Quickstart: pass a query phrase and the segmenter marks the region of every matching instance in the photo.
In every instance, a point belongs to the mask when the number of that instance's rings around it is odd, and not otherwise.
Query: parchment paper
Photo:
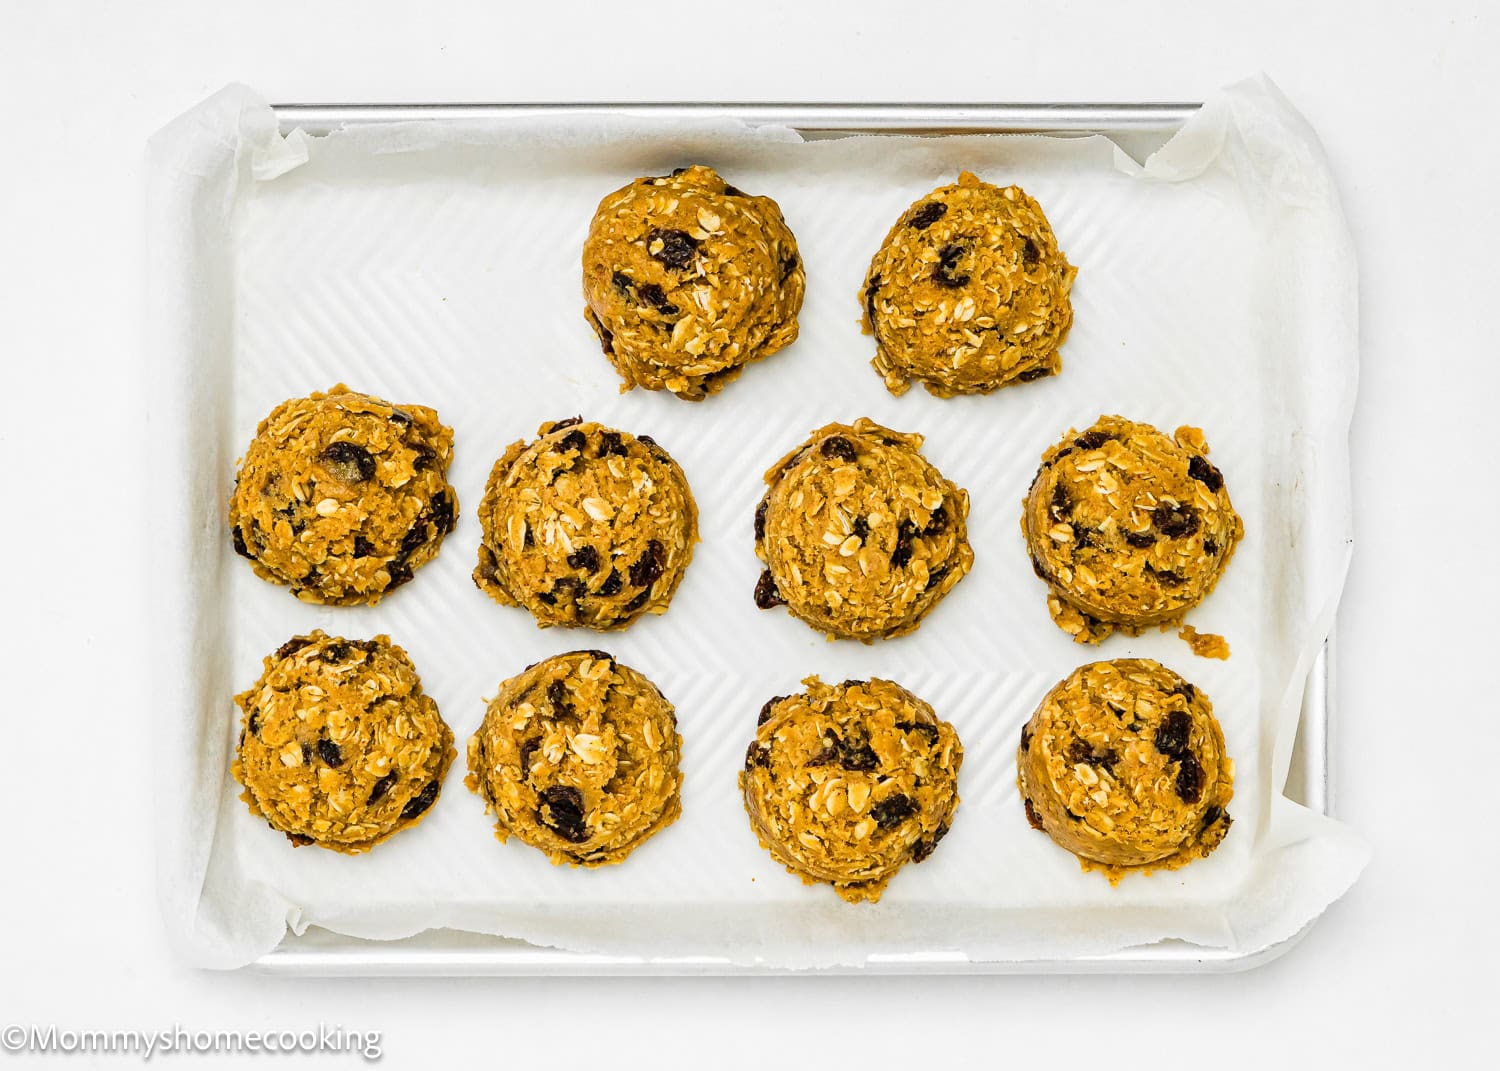
[[[172,938],[188,961],[217,968],[243,965],[311,924],[370,939],[450,926],[596,953],[711,955],[774,966],[857,964],[873,953],[952,951],[977,959],[1025,959],[1101,952],[1169,937],[1250,952],[1294,934],[1353,883],[1367,852],[1350,830],[1281,796],[1305,674],[1331,623],[1351,550],[1346,437],[1356,382],[1356,265],[1333,183],[1313,132],[1262,79],[1226,89],[1142,167],[1103,138],[984,137],[802,139],[787,129],[591,120],[371,126],[320,138],[277,135],[273,113],[251,89],[231,86],[173,123],[152,141],[151,491],[162,521],[152,573],[157,585],[160,893]],[[579,249],[597,201],[626,180],[708,161],[744,188],[776,197],[797,237],[809,272],[801,339],[702,405],[638,391],[624,396],[581,316]],[[232,554],[223,519],[237,456],[275,402],[341,381],[399,402],[431,404],[455,430],[461,521],[435,562],[376,609],[321,609],[257,579]],[[1044,447],[1103,412],[1204,429],[1248,532],[1219,589],[1189,620],[1231,640],[1228,663],[1198,659],[1170,632],[1082,648],[1051,624],[1019,534],[1020,501]],[[880,644],[830,643],[783,613],[756,611],[750,521],[764,469],[816,426],[863,415],[927,435],[927,456],[971,493],[976,568],[914,636]],[[877,906],[852,906],[783,872],[754,841],[736,792],[736,775],[761,702],[815,673],[832,680],[881,674],[910,686],[956,726],[967,748],[953,833],[926,863],[904,869]],[[237,721],[230,696],[256,679],[264,653],[312,627],[356,637],[385,631],[408,650],[459,739],[460,758],[425,824],[358,858],[298,849],[247,812],[227,771]],[[669,613],[614,635],[536,629],[526,613],[494,605],[471,585],[482,483],[494,458],[545,420],[577,414],[655,436],[683,463],[701,507],[703,542]],[[1013,780],[1018,730],[1049,686],[1087,660],[1137,655],[1159,658],[1210,695],[1238,767],[1233,831],[1217,854],[1184,870],[1110,885],[1026,825]],[[965,168],[1036,195],[1079,274],[1062,376],[979,398],[890,397],[868,365],[873,343],[857,329],[861,274],[889,225],[910,202]],[[617,868],[559,869],[519,842],[498,845],[478,799],[464,789],[462,749],[499,682],[534,660],[579,646],[602,646],[652,678],[676,705],[685,742],[684,816]]]

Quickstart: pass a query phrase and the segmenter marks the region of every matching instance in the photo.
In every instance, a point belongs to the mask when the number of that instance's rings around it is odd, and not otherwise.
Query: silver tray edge
[[[1291,937],[1253,953],[1202,947],[1179,941],[1166,941],[1094,955],[1052,959],[977,961],[952,953],[873,955],[861,966],[800,971],[734,963],[726,957],[613,956],[540,947],[518,940],[436,929],[395,941],[364,940],[314,928],[301,935],[288,934],[277,948],[253,961],[248,970],[274,975],[331,976],[768,976],[782,974],[871,975],[972,974],[1226,973],[1252,969],[1279,958],[1302,940],[1314,922]],[[606,103],[523,102],[519,103],[345,104],[274,104],[283,133],[298,128],[319,137],[345,126],[424,120],[471,121],[546,116],[559,119],[605,114],[679,121],[729,117],[754,125],[781,124],[811,135],[996,133],[1164,135],[1175,130],[1202,106],[1198,103],[736,103],[668,102]],[[1327,737],[1334,703],[1333,636],[1317,652],[1307,678],[1285,793],[1318,813],[1331,814]]]

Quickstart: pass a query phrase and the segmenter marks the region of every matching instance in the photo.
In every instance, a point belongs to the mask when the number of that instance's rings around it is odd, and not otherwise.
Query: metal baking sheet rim
[[[1252,969],[1284,955],[1304,937],[1316,920],[1290,938],[1247,953],[1168,940],[1097,955],[1050,959],[975,961],[956,953],[872,954],[862,966],[799,971],[736,963],[725,957],[657,957],[600,955],[536,946],[523,941],[438,929],[395,941],[364,940],[317,929],[286,937],[276,949],[254,961],[250,970],[279,975],[368,976],[684,975],[869,974],[1013,974],[1234,972]],[[594,113],[670,119],[733,118],[752,124],[783,124],[810,135],[991,133],[1169,135],[1199,109],[1198,103],[1064,103],[846,104],[650,102],[644,103],[345,104],[274,104],[283,131],[299,128],[316,137],[348,125],[425,120],[464,121],[547,115],[562,119]],[[1333,640],[1331,635],[1314,658],[1305,687],[1285,793],[1319,813],[1332,813],[1328,775],[1328,734],[1333,705]]]

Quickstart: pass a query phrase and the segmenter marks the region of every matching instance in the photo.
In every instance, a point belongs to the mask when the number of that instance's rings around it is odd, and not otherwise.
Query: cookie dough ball
[[[812,677],[804,681],[807,692],[771,699],[762,710],[756,735],[747,752],[740,785],[753,831],[772,857],[808,884],[829,883],[846,902],[878,901],[888,882],[906,862],[924,862],[948,831],[959,800],[956,781],[964,753],[952,725],[939,719],[929,705],[899,685],[886,680],[850,681],[831,687]]]
[[[1035,573],[1050,586],[1049,607],[1054,621],[1081,643],[1097,643],[1117,628],[1136,635],[1145,627],[1177,622],[1213,590],[1243,533],[1243,524],[1233,508],[1221,472],[1207,460],[1208,448],[1199,429],[1182,426],[1171,439],[1149,425],[1105,415],[1081,436],[1075,431],[1046,451],[1024,503],[1022,526]]]
[[[657,442],[575,418],[541,425],[537,441],[513,443],[493,467],[480,507],[482,540],[473,577],[477,586],[502,604],[525,607],[542,627],[565,625],[604,630],[624,628],[645,613],[664,614],[691,559],[697,535],[697,508],[681,468]]]
[[[785,603],[793,615],[831,636],[868,641],[910,633],[972,567],[973,555],[965,535],[969,504],[967,492],[947,479],[921,455],[922,435],[899,433],[861,417],[851,425],[829,423],[765,474],[769,489],[756,510],[754,527],[756,552],[766,567],[756,587],[755,601],[763,610]]]
[[[623,391],[635,386],[668,391],[688,400],[701,400],[737,376],[745,365],[774,353],[795,340],[806,281],[796,243],[773,199],[749,195],[727,183],[709,166],[691,166],[665,177],[643,178],[603,198],[582,249],[585,316],[600,339],[603,351],[624,379]]]
[[[468,746],[468,787],[485,799],[487,812],[496,815],[496,836],[503,844],[511,834],[544,852],[553,862],[590,867],[618,863],[680,815],[680,739],[673,707],[646,677],[601,651],[578,651],[546,659],[503,683]]]
[[[1225,809],[1233,794],[1233,762],[1226,754],[1223,734],[1207,697],[1168,668],[1146,659],[1124,659],[1084,665],[1054,687],[1022,730],[1017,757],[1018,783],[1028,821],[1081,859],[1085,869],[1102,869],[1116,882],[1128,868],[1175,869],[1212,852],[1228,832],[1231,820]]]
[[[915,378],[937,397],[979,393],[1056,374],[1062,366],[1059,352],[1073,321],[1070,293],[1077,269],[1068,263],[1039,204],[1017,186],[999,188],[963,171],[957,183],[943,186],[912,205],[893,227],[872,260],[862,291],[865,330],[874,334],[878,351],[872,363],[894,395],[903,394]]]
[[[348,640],[318,631],[292,638],[264,661],[264,673],[252,688],[234,698],[244,717],[232,776],[246,788],[240,799],[296,846],[311,844],[349,854],[362,853],[395,833],[420,821],[437,800],[443,779],[455,755],[452,736],[433,699],[424,694],[418,674],[405,652],[382,634],[371,640]]]
[[[301,601],[339,605],[376,604],[385,593],[411,580],[414,570],[437,555],[444,536],[457,524],[457,496],[445,477],[453,452],[453,430],[441,424],[434,409],[416,405],[396,405],[338,384],[328,392],[282,402],[262,421],[239,466],[229,509],[230,532],[234,548],[263,579],[289,586]]]

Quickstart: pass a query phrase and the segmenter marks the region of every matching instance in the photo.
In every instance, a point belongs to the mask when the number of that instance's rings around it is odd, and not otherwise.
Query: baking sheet
[[[226,90],[156,141],[156,435],[190,478],[162,489],[192,522],[165,543],[186,580],[163,603],[181,611],[163,641],[162,893],[173,937],[195,963],[237,966],[308,925],[385,939],[444,925],[605,954],[708,955],[773,966],[821,966],[938,950],[973,960],[1079,957],[1169,936],[1248,953],[1294,933],[1354,880],[1364,849],[1345,829],[1280,797],[1304,674],[1331,620],[1348,555],[1346,430],[1354,383],[1353,261],[1331,184],[1312,135],[1269,87],[1254,83],[1224,92],[1143,170],[1103,139],[969,138],[803,142],[788,130],[592,119],[362,128],[324,139],[280,138],[270,111],[249,90]],[[554,868],[520,844],[496,845],[457,768],[424,826],[357,860],[298,851],[247,814],[225,772],[233,731],[230,695],[257,675],[260,657],[294,631],[388,632],[408,649],[460,739],[471,733],[499,680],[541,656],[596,642],[588,635],[536,630],[525,615],[489,604],[468,582],[478,525],[471,515],[492,458],[543,420],[577,413],[656,436],[682,461],[701,504],[704,542],[670,612],[604,641],[617,656],[652,676],[678,707],[685,744],[684,818],[618,868],[588,872]],[[692,160],[712,162],[743,187],[776,196],[798,237],[810,278],[801,340],[699,407],[638,392],[623,397],[580,317],[576,254],[597,199],[625,180]],[[1020,498],[1044,446],[1103,411],[1204,427],[1249,530],[1232,568],[1193,623],[1228,635],[1236,653],[1227,665],[1194,659],[1172,635],[1112,639],[1100,652],[1074,645],[1050,624],[1016,525]],[[254,577],[229,555],[220,520],[237,453],[274,402],[340,380],[397,400],[433,404],[458,433],[453,479],[466,514],[438,559],[377,609],[309,608]],[[755,611],[748,522],[764,467],[822,422],[862,415],[929,435],[928,456],[972,493],[976,569],[915,636],[870,647],[828,643],[785,616]],[[832,679],[881,673],[912,687],[958,727],[967,749],[959,816],[941,851],[900,876],[879,906],[853,908],[775,868],[749,834],[733,781],[760,703],[814,671]],[[1239,768],[1234,832],[1216,855],[1185,870],[1110,887],[1024,825],[1012,778],[1015,735],[1045,689],[1081,661],[1134,654],[1160,658],[1212,696]],[[897,213],[962,167],[1023,185],[1041,201],[1080,276],[1063,376],[984,399],[890,398],[867,366],[871,343],[858,334],[856,292],[868,257]]]

